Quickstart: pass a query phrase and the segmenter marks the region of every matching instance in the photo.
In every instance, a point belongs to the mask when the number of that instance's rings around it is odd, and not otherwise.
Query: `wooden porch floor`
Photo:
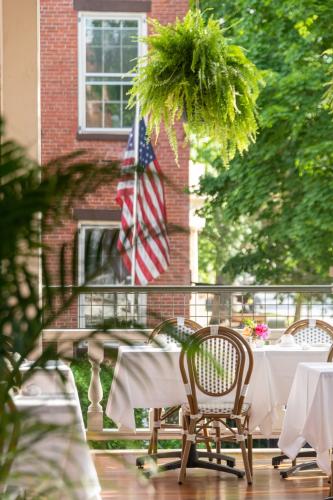
[[[130,452],[115,453],[99,452],[93,452],[94,459],[102,488],[102,499],[109,500],[215,500],[221,499],[230,500],[256,499],[263,500],[295,500],[300,499],[323,500],[328,494],[328,486],[327,477],[318,471],[301,473],[287,480],[280,479],[279,470],[274,470],[271,465],[271,457],[277,453],[257,452],[254,456],[254,483],[252,487],[248,487],[245,480],[241,480],[227,474],[220,474],[215,472],[193,469],[188,471],[186,482],[180,487],[177,482],[177,471],[163,473],[148,481],[140,477],[134,465],[136,455]],[[240,456],[237,452],[235,456],[239,467],[242,468]]]

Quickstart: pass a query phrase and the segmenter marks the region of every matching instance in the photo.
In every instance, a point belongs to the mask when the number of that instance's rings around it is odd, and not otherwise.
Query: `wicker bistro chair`
[[[308,344],[333,343],[333,326],[321,320],[312,319],[298,320],[286,329],[285,334],[290,334],[294,336],[296,343],[301,344],[307,343]]]
[[[188,402],[182,406],[184,425],[184,436],[181,469],[179,475],[179,484],[183,483],[187,467],[197,467],[227,472],[243,478],[246,473],[248,485],[252,484],[252,438],[248,432],[248,414],[250,405],[244,402],[246,392],[253,369],[253,355],[250,347],[240,334],[229,328],[213,325],[195,332],[187,346],[182,349],[180,360],[180,368],[187,395]],[[235,468],[220,464],[219,455],[222,441],[231,441],[239,443],[242,453],[245,472]],[[201,441],[202,431],[206,427],[216,443],[216,452],[209,455],[218,461],[215,463],[199,460],[196,450],[196,443]],[[209,396],[216,401],[206,403],[198,403],[198,392],[205,397]],[[249,456],[244,442],[248,438]],[[231,421],[235,421],[236,428],[231,427]]]
[[[178,405],[167,409],[157,408],[153,408],[153,428],[150,439],[148,454],[137,458],[136,463],[137,467],[142,467],[147,460],[156,460],[160,458],[181,458],[181,452],[177,451],[157,452],[159,429],[181,429],[180,423],[170,423],[169,419],[177,415],[182,406]],[[181,345],[187,338],[198,330],[202,328],[198,323],[189,319],[182,317],[176,317],[167,319],[154,328],[148,339],[148,344],[159,343],[158,336],[162,334],[166,336],[166,344],[176,342]],[[166,464],[159,469],[162,470],[177,468],[177,462],[172,464]],[[232,457],[224,457],[232,467],[235,463]],[[207,451],[211,451],[208,434],[206,435],[206,443]]]
[[[328,343],[332,344],[328,354],[327,362],[332,362],[333,358],[333,326],[321,320],[312,319],[298,320],[288,327],[284,334],[291,334],[294,336],[296,343],[301,344],[305,343],[310,344]],[[310,470],[316,468],[317,464],[315,461],[296,464],[296,459],[293,462],[291,467],[280,472],[282,478],[286,478],[298,471]],[[290,460],[285,454],[281,454],[272,458],[272,464],[276,469],[285,460]],[[310,458],[316,457],[316,453],[311,450],[305,451],[299,453],[296,458]]]

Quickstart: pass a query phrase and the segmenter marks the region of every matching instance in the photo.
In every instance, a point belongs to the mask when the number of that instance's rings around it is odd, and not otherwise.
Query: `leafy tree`
[[[207,283],[211,282],[222,285],[232,284],[234,276],[225,267],[225,263],[231,258],[236,255],[242,244],[242,237],[243,227],[241,223],[237,224],[231,224],[225,219],[223,208],[208,203],[200,212],[205,218],[205,226],[200,234],[199,243],[200,267],[200,281]]]
[[[245,46],[248,50],[250,59],[265,73],[266,85],[258,99],[260,131],[257,141],[245,156],[235,158],[226,170],[213,145],[198,149],[198,155],[214,168],[202,179],[200,193],[207,196],[207,212],[219,211],[224,225],[233,228],[242,226],[239,237],[229,243],[227,237],[224,242],[230,251],[224,250],[226,257],[219,265],[227,276],[234,277],[243,272],[249,272],[260,283],[310,283],[329,282],[328,268],[333,264],[333,233],[331,205],[333,193],[333,119],[323,98],[333,57],[328,50],[333,46],[333,32],[328,28],[333,22],[333,2],[310,0],[267,1],[239,0],[236,9],[233,1],[201,0],[201,8],[212,7],[214,15],[220,18],[235,43]],[[217,230],[218,218],[210,221]],[[224,239],[222,233],[218,244],[221,248]]]

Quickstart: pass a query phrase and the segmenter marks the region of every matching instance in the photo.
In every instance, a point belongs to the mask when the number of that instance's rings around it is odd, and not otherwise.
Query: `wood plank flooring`
[[[188,470],[186,482],[180,486],[177,481],[178,471],[172,471],[160,474],[150,480],[142,478],[135,467],[135,461],[136,455],[128,452],[119,454],[103,452],[92,452],[102,488],[102,500],[217,500],[221,499],[230,500],[256,499],[261,500],[323,500],[328,494],[328,479],[320,471],[300,473],[292,478],[285,480],[281,479],[278,470],[274,470],[271,465],[271,457],[277,454],[257,452],[254,456],[254,483],[252,487],[248,487],[246,481],[239,479],[227,474],[220,474],[216,472],[194,469]],[[242,468],[240,456],[237,452],[235,455],[239,468]]]

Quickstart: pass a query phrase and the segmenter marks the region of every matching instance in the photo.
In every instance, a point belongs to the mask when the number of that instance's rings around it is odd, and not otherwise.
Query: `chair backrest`
[[[194,414],[198,413],[197,390],[206,395],[220,398],[234,391],[234,402],[233,413],[240,414],[242,407],[253,368],[253,353],[247,341],[237,332],[229,328],[217,325],[212,326],[201,329],[191,336],[189,343],[183,346],[180,358],[180,368],[191,412]]]
[[[187,318],[181,317],[173,317],[175,318],[170,318],[164,321],[154,328],[150,335],[148,339],[148,343],[152,343],[156,337],[158,335],[162,334],[166,335],[166,343],[177,342],[182,343],[190,335],[191,335],[203,327],[197,323]]]
[[[311,319],[298,320],[286,329],[285,334],[292,334],[297,344],[302,344],[307,343],[311,344],[322,343],[333,343],[333,326],[321,320]]]

